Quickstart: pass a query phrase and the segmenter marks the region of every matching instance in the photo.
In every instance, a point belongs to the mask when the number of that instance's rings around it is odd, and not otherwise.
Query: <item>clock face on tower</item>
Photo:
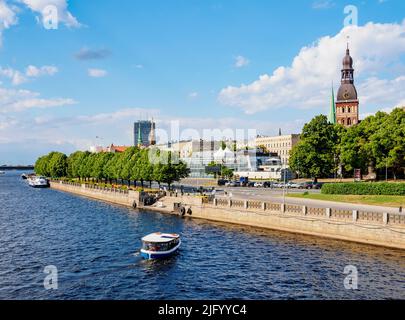
[[[346,100],[349,99],[350,95],[348,91],[345,91],[343,95],[343,96]]]

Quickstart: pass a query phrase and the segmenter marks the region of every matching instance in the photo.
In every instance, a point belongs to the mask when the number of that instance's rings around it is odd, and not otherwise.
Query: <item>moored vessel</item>
[[[48,179],[44,178],[46,177],[38,176],[30,176],[32,177],[28,177],[28,183],[31,187],[36,188],[49,188],[50,186]]]

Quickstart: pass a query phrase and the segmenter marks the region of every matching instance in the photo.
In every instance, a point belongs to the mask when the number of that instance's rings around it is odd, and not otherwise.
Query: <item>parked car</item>
[[[266,188],[273,188],[274,184],[274,182],[267,181],[263,183],[263,187]]]
[[[241,185],[239,181],[230,181],[226,183],[225,186],[230,187],[240,187]]]
[[[322,186],[325,184],[323,183],[317,182],[319,183],[313,183],[312,189],[319,189],[317,190],[322,189]]]
[[[301,188],[304,189],[312,189],[313,187],[313,182],[305,182],[301,184]]]
[[[286,186],[288,187],[286,188],[297,189],[301,186],[297,183],[291,182],[288,182]]]
[[[219,179],[217,183],[219,187],[220,186],[225,186],[228,181],[228,180],[223,179]]]
[[[239,180],[240,184],[242,187],[246,187],[247,186],[249,182],[249,178],[247,177],[241,177]]]
[[[276,188],[284,188],[284,183],[278,182],[279,183],[275,183],[273,186]]]
[[[249,182],[247,185],[247,187],[251,187],[249,188],[255,187],[255,182]]]
[[[264,186],[265,185],[261,182],[256,182],[254,186],[257,188],[263,188]]]

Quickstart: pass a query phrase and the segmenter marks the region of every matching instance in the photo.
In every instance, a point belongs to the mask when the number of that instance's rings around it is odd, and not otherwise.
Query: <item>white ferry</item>
[[[49,188],[50,186],[48,179],[44,178],[46,177],[38,176],[32,176],[28,178],[28,185],[34,188]]]
[[[5,175],[6,172],[4,171],[0,171],[0,175]]]
[[[149,235],[142,238],[143,245],[141,251],[141,256],[145,259],[149,260],[154,259],[163,259],[171,256],[175,254],[178,250],[180,248],[181,242],[180,236],[177,234],[154,233]]]

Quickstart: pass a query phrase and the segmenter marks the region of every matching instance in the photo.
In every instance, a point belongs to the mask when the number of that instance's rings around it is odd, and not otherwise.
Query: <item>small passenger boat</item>
[[[141,251],[141,256],[145,259],[151,260],[152,259],[162,259],[167,258],[175,254],[180,247],[181,243],[180,236],[177,234],[153,233],[142,238],[143,245]]]
[[[48,188],[50,187],[49,180],[44,177],[40,176],[32,176],[28,178],[28,183],[31,187],[36,188]]]
[[[4,171],[0,171],[0,175],[5,175],[6,172]]]

